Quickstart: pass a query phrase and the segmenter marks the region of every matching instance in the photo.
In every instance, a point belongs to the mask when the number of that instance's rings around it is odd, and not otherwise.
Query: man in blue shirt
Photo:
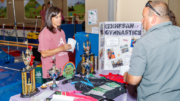
[[[143,16],[142,23],[144,28],[147,32],[144,36],[137,41],[133,49],[133,50],[130,62],[130,70],[124,74],[124,81],[127,82],[132,85],[138,85],[137,93],[138,97],[137,101],[180,101],[180,79],[179,81],[180,75],[180,28],[176,26],[172,25],[170,14],[170,11],[167,4],[161,1],[148,1],[144,9],[143,10]]]

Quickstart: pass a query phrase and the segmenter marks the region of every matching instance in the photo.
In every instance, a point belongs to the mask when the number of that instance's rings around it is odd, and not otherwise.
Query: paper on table
[[[75,97],[66,96],[62,95],[57,95],[53,94],[53,96],[51,100],[49,101],[74,101]]]
[[[76,40],[72,39],[73,38],[68,38],[68,43],[69,45],[70,43],[72,48],[66,51],[69,51],[74,52],[75,47],[76,43]]]
[[[35,101],[38,100],[39,101],[43,101],[48,97],[54,93],[54,91],[48,90],[47,90],[43,92],[42,93],[35,97],[34,98]]]
[[[120,71],[119,75],[120,73],[120,75],[124,75],[124,73],[129,71],[130,68],[129,65],[125,65],[127,66],[121,66]]]

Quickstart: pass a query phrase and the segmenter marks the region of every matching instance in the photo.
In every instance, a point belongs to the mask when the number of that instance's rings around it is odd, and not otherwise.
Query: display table
[[[119,96],[114,99],[116,101],[136,101],[136,94],[134,92],[134,87],[130,86],[128,86],[127,89],[127,93],[125,93]],[[57,86],[59,86],[59,90],[64,91],[69,91],[76,90],[74,86],[75,85],[72,85],[69,83],[64,85],[60,84]],[[9,101],[31,101],[31,98],[22,98],[21,99],[20,94],[18,94],[16,95],[11,97]],[[106,75],[110,72],[114,74],[119,74],[119,70],[107,70],[109,71],[105,70],[101,72],[101,73]],[[39,93],[34,96],[36,96],[46,90],[50,90],[50,89],[48,86],[47,89],[43,89],[43,91],[41,88],[37,88],[41,91]],[[60,82],[61,83],[63,80],[60,81]]]

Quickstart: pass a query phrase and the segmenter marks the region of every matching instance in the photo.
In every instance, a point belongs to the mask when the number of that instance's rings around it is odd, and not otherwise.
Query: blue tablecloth
[[[4,71],[2,72],[0,72],[0,87],[6,86],[12,83],[13,83],[17,82],[21,80],[21,72],[19,71],[17,71],[25,67],[24,63],[22,62],[18,63],[17,63],[1,66],[0,65],[0,69],[4,69]],[[6,69],[8,68],[6,67],[11,68],[16,70],[14,70]]]
[[[0,88],[0,101],[9,101],[10,97],[20,93],[22,93],[22,81],[21,80],[15,83],[13,83],[11,84]],[[40,87],[42,85],[37,83],[36,82],[36,87]]]
[[[16,59],[14,57],[10,55],[5,52],[0,48],[0,65],[4,65],[10,63],[10,64],[14,63],[14,59]]]
[[[23,62],[17,63],[1,66],[0,65],[0,69],[4,69],[6,71],[0,72],[0,101],[9,101],[9,98],[14,95],[18,94],[22,92],[22,88],[21,73],[22,72],[18,71],[25,67],[24,63]],[[41,84],[36,83],[36,85],[38,88]],[[10,69],[6,69],[8,68],[12,68]],[[27,75],[28,77],[30,76],[28,75]],[[10,70],[13,69],[15,70]]]

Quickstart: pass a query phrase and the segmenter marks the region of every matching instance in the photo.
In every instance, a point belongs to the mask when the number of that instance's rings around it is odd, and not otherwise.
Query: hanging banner
[[[7,0],[0,0],[0,19],[3,18],[7,18]]]
[[[40,16],[40,12],[42,9],[42,5],[44,4],[44,0],[24,0],[24,7],[25,11],[24,9],[25,13],[25,18],[28,19],[36,19],[38,15],[39,16]]]
[[[104,34],[106,35],[117,36],[115,35],[120,36],[141,36],[142,34],[142,26],[140,22],[119,22],[121,23],[115,22],[105,22],[104,27]]]
[[[85,8],[85,0],[68,0],[68,4],[67,2],[68,6],[68,16],[73,16],[77,14],[78,14],[80,20],[84,20]]]

